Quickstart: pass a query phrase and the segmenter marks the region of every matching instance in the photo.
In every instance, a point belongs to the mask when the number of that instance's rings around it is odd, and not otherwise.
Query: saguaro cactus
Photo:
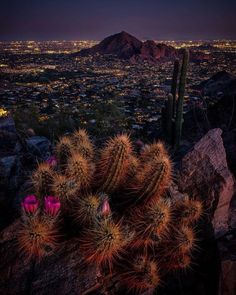
[[[177,60],[175,61],[174,68],[172,83],[171,93],[169,94],[168,99],[165,104],[165,107],[162,112],[163,120],[162,118],[163,124],[163,129],[166,134],[166,138],[170,145],[175,146],[173,147],[178,148],[180,143],[182,131],[183,117],[183,107],[185,90],[187,70],[189,58],[189,54],[188,50],[184,50],[180,76],[178,95],[178,100],[176,100],[176,93],[178,82],[177,82],[179,71],[179,61]]]
[[[178,83],[178,79],[180,64],[178,59],[176,59],[174,65],[174,69],[173,73],[172,82],[171,93],[173,97],[173,108],[172,113],[175,117],[176,107],[176,101],[177,95],[176,95]]]
[[[170,144],[172,143],[173,129],[174,112],[174,108],[175,100],[172,94],[170,94],[169,93],[168,98],[166,105],[166,127],[167,139]]]
[[[189,52],[188,50],[184,50],[183,56],[183,60],[182,64],[181,71],[179,86],[178,99],[176,112],[175,127],[175,137],[174,144],[175,142],[175,147],[178,148],[180,143],[182,131],[183,117],[183,107],[185,91],[186,80],[188,63],[189,61]]]

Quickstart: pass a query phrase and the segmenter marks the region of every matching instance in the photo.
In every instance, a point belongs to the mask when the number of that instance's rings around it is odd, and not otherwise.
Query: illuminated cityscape
[[[81,57],[75,54],[82,49],[91,47],[99,42],[93,41],[49,41],[45,42],[24,41],[20,42],[0,42],[0,54],[1,58],[0,69],[1,80],[0,85],[0,96],[3,107],[14,112],[21,110],[25,110],[33,105],[38,108],[41,122],[52,118],[61,111],[70,113],[72,117],[76,117],[80,126],[91,127],[97,120],[96,109],[99,104],[116,104],[122,116],[121,129],[125,128],[137,130],[151,130],[160,127],[161,112],[165,99],[170,91],[173,68],[173,60],[151,64],[147,62],[130,63],[129,61],[118,59],[114,57],[96,56]],[[165,41],[165,44],[170,45],[177,49],[186,47],[196,54],[197,60],[190,61],[184,111],[188,111],[194,103],[202,99],[202,95],[195,87],[218,72],[230,70],[230,74],[236,74],[236,41]],[[217,96],[205,98],[206,103],[214,102]],[[50,111],[48,106],[50,103]]]

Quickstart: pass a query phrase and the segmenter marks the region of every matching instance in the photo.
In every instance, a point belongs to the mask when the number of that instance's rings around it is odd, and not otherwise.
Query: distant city
[[[117,109],[113,112],[121,114],[121,127],[136,130],[151,130],[160,126],[161,111],[171,87],[174,59],[161,60],[156,63],[151,63],[147,61],[133,62],[126,60],[119,59],[114,56],[93,55],[81,56],[77,54],[80,50],[93,47],[98,41],[47,41],[43,42],[31,41],[14,41],[12,42],[0,42],[0,95],[1,107],[14,113],[34,107],[38,109],[39,121],[46,122],[62,111],[75,118],[81,127],[90,128],[98,122],[99,118],[98,110],[99,104],[111,106],[115,105]],[[186,112],[196,104],[213,104],[221,96],[220,92],[214,94],[204,93],[199,85],[217,73],[224,70],[236,76],[236,41],[216,40],[214,41],[157,41],[177,49],[188,48],[194,53],[196,58],[190,62],[187,83],[184,111]],[[107,113],[111,112],[108,107]]]

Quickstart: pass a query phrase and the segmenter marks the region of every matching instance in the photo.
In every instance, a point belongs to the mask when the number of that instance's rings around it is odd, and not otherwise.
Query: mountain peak
[[[121,31],[121,32],[107,37],[98,44],[91,48],[82,50],[78,53],[81,55],[91,55],[95,54],[108,55],[112,55],[116,56],[121,59],[130,59],[135,62],[137,56],[139,60],[150,60],[154,61],[162,57],[165,57],[167,50],[162,48],[158,47],[154,41],[150,40],[143,42],[139,40],[135,37],[125,31]],[[175,52],[174,47],[172,52]],[[168,51],[168,55],[170,55]]]

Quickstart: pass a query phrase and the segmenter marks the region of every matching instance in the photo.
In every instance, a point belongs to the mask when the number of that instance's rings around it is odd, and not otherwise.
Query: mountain
[[[112,55],[116,56],[121,59],[128,59],[132,61],[145,60],[152,61],[156,61],[162,58],[168,58],[175,57],[177,53],[173,47],[162,44],[156,44],[154,41],[150,40],[143,42],[131,35],[123,31],[119,33],[106,38],[98,44],[88,49],[84,49],[77,53],[81,56],[93,55],[97,54],[104,55]]]

